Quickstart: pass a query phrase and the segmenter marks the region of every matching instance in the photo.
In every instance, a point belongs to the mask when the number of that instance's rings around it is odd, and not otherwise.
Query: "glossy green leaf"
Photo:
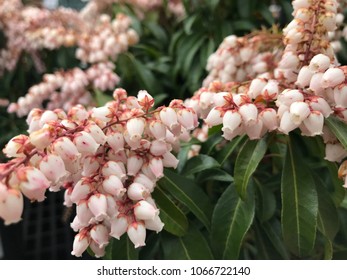
[[[239,152],[236,161],[234,174],[235,186],[240,196],[244,199],[246,198],[248,184],[250,179],[252,175],[255,171],[258,165],[264,156],[267,149],[267,143],[265,138],[258,140],[247,140],[242,147]]]
[[[346,124],[335,116],[330,116],[329,118],[325,118],[325,123],[329,128],[332,132],[338,139],[344,148],[347,149],[347,124]]]
[[[239,196],[233,184],[231,184],[224,192],[218,201],[216,205],[213,213],[211,231],[211,236],[212,244],[216,253],[216,256],[221,259],[236,259],[238,258],[243,240],[253,221],[255,209],[255,204],[253,192],[253,186],[250,186],[246,200],[242,200]]]
[[[251,0],[237,0],[237,4],[238,12],[242,19],[243,18],[250,18],[251,10]]]
[[[197,180],[200,183],[204,182],[209,180],[212,181],[229,182],[230,183],[234,181],[233,177],[225,171],[221,169],[217,168],[214,168],[210,169],[203,171],[198,175]]]
[[[165,170],[165,176],[159,181],[159,185],[168,192],[172,194],[175,198],[185,205],[209,230],[210,227],[210,221],[212,213],[212,206],[206,194],[193,181],[186,178],[174,172],[169,170]]]
[[[113,238],[112,238],[106,248],[106,253],[104,259],[111,260],[137,260],[138,258],[139,253],[139,249],[135,249],[133,244],[128,237],[127,234],[123,234],[119,241]]]
[[[317,225],[319,230],[329,241],[333,241],[338,231],[339,227],[339,222],[337,210],[335,205],[330,195],[321,179],[317,176],[314,177],[318,196],[318,216]]]
[[[220,164],[223,165],[229,157],[239,144],[243,142],[246,138],[246,136],[241,136],[237,137],[231,141],[222,149],[217,153],[216,157],[215,157]]]
[[[98,106],[103,106],[108,102],[114,99],[111,96],[107,95],[101,91],[97,89],[93,90],[95,91],[95,99]]]
[[[274,193],[270,190],[268,186],[262,184],[256,180],[254,180],[255,182],[256,190],[257,198],[256,196],[257,206],[256,215],[261,222],[264,222],[268,220],[275,214],[276,208],[276,201]]]
[[[157,205],[160,210],[160,217],[164,224],[164,229],[174,235],[179,236],[183,236],[186,232],[188,228],[188,221],[185,215],[180,208],[178,208],[172,199],[158,186],[152,194],[152,195],[155,200]]]
[[[201,155],[193,157],[187,161],[187,162],[184,169],[183,169],[182,173],[187,176],[187,175],[196,174],[194,173],[200,172],[204,170],[213,168],[220,167],[220,164],[212,157],[202,154]]]
[[[292,140],[288,136],[288,147],[282,175],[281,189],[282,205],[282,211],[281,216],[284,241],[291,252],[299,256],[304,256],[309,254],[312,250],[315,242],[316,235],[318,208],[318,199],[314,181],[310,173],[305,164],[304,159],[300,156],[300,152],[294,144]]]
[[[209,260],[213,259],[213,255],[210,247],[207,241],[201,232],[193,225],[191,225],[186,235],[182,237],[164,236],[163,239],[163,246],[165,257],[166,259],[175,260]]]
[[[185,75],[189,75],[192,68],[193,61],[201,47],[204,43],[206,44],[207,37],[206,36],[202,36],[192,47],[187,53],[186,53],[184,62],[183,63],[182,73]]]

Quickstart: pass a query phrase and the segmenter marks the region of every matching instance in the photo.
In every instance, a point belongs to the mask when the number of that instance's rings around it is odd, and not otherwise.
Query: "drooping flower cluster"
[[[37,68],[41,73],[45,68],[37,52],[43,49],[57,49],[63,46],[68,47],[76,46],[76,56],[81,62],[91,65],[86,71],[76,68],[65,71],[58,71],[53,74],[45,74],[43,82],[30,88],[28,94],[9,106],[9,112],[16,112],[18,116],[27,115],[30,110],[36,107],[41,108],[43,100],[48,100],[48,109],[63,108],[67,110],[72,106],[78,104],[89,104],[91,99],[90,92],[93,88],[101,90],[113,89],[119,81],[119,77],[113,72],[115,65],[110,61],[115,61],[119,54],[127,50],[129,45],[135,44],[138,40],[137,34],[130,26],[130,18],[122,14],[118,14],[113,20],[106,14],[93,14],[92,19],[85,20],[82,13],[69,9],[61,8],[53,11],[33,7],[23,6],[20,1],[13,0],[9,1],[0,1],[0,28],[4,31],[7,41],[6,48],[0,51],[0,76],[5,69],[13,70],[23,52],[30,53]]]
[[[202,88],[190,99],[186,100],[185,104],[195,109],[199,117],[203,119],[208,126],[222,125],[223,137],[228,140],[232,140],[235,136],[247,134],[250,139],[259,139],[271,130],[286,134],[297,128],[301,129],[301,134],[307,136],[322,135],[326,146],[326,155],[325,159],[339,162],[347,156],[347,152],[324,124],[324,119],[333,114],[347,123],[347,67],[338,65],[333,49],[329,41],[328,33],[336,30],[336,17],[338,2],[329,0],[293,0],[293,14],[294,18],[284,30],[284,42],[285,48],[281,57],[273,57],[272,64],[277,66],[270,72],[264,67],[256,77],[252,77],[255,73],[244,75],[237,75],[243,68],[236,68],[234,63],[236,55],[230,56],[227,44],[233,51],[233,47],[237,48],[237,42],[242,40],[233,36],[227,37],[217,52],[211,56],[208,64],[209,68],[212,61],[217,63],[206,80],[206,85],[213,75],[221,81],[211,82]],[[241,47],[238,51],[238,59],[246,64],[246,58],[242,59],[246,54],[251,66],[254,67],[251,57],[251,51]],[[339,173],[346,180],[347,170]],[[249,81],[247,75],[253,78]],[[229,68],[234,70],[228,72]]]
[[[90,90],[97,89],[104,91],[113,89],[119,81],[118,75],[113,71],[114,67],[114,63],[108,62],[110,63],[98,63],[93,65],[84,71],[77,67],[66,71],[58,71],[53,74],[45,74],[43,77],[43,82],[40,83],[31,87],[26,95],[18,99],[17,103],[11,103],[7,111],[11,113],[15,112],[19,116],[26,116],[30,112],[32,108],[42,108],[44,100],[49,100],[46,105],[46,108],[50,110],[61,108],[68,110],[76,104],[81,104],[87,106],[92,105],[92,96]]]
[[[65,190],[65,206],[76,205],[76,215],[71,226],[77,233],[74,241],[72,255],[80,256],[89,246],[98,258],[102,256],[111,237],[119,239],[123,234],[127,234],[136,247],[145,245],[146,229],[160,232],[163,227],[156,204],[151,195],[158,179],[162,177],[164,167],[176,168],[178,161],[172,152],[178,150],[180,140],[189,141],[191,131],[198,125],[197,116],[193,110],[184,106],[182,100],[173,100],[168,107],[153,109],[154,99],[145,91],[140,91],[137,97],[129,96],[124,89],[115,89],[114,100],[100,107],[88,111],[80,105],[71,108],[67,114],[59,109],[46,111],[38,109],[31,110],[27,120],[29,136],[21,135],[12,138],[3,150],[6,156],[13,159],[6,163],[0,165],[0,217],[8,224],[20,221],[23,208],[23,195],[33,201],[44,201],[47,188],[53,191]]]
[[[275,63],[280,57],[283,50],[283,46],[281,41],[282,37],[278,34],[267,32],[256,32],[253,34],[247,35],[243,37],[239,37],[232,35],[226,37],[216,51],[208,59],[206,69],[209,73],[202,85],[207,86],[213,81],[218,80],[224,83],[229,81],[240,82],[253,78],[260,74],[271,71],[276,67]]]

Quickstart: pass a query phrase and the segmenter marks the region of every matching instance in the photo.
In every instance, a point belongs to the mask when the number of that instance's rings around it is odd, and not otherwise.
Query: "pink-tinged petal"
[[[75,135],[73,142],[80,153],[84,155],[94,155],[99,147],[99,145],[92,136],[88,133],[84,131],[83,131],[76,134]]]
[[[137,174],[141,169],[144,162],[142,157],[138,155],[132,155],[127,158],[127,174],[130,176],[136,176]]]
[[[115,175],[111,175],[107,177],[106,177],[102,183],[103,188],[107,193],[117,197],[120,198],[121,198],[126,191],[121,180]]]
[[[63,160],[58,156],[54,154],[47,154],[41,161],[39,165],[39,168],[44,175],[45,175],[47,179],[54,183],[57,183],[61,178],[65,177],[68,173],[65,168],[65,165]]]
[[[77,205],[76,210],[76,214],[80,223],[82,226],[86,226],[89,225],[90,222],[94,215],[93,214],[89,208],[88,205],[88,201],[86,200],[81,200]]]
[[[117,215],[119,216],[111,220],[111,229],[110,236],[111,236],[119,240],[122,235],[127,231],[128,225],[128,221],[125,215]]]
[[[135,201],[145,199],[149,194],[148,189],[140,183],[134,182],[129,186],[127,190],[127,194],[130,199]]]
[[[4,221],[5,225],[8,225],[19,222],[21,220],[21,216],[23,212],[23,205],[24,207],[23,197],[21,192],[15,189],[9,189],[6,197],[5,201],[0,201],[0,216]]]
[[[143,223],[141,222],[132,222],[134,223],[130,224],[127,230],[127,233],[130,240],[131,240],[135,247],[136,248],[143,246],[145,246],[146,230],[146,229]]]
[[[118,132],[113,132],[107,135],[107,142],[114,151],[114,152],[118,153],[117,152],[124,150],[124,142],[125,144],[124,138],[122,133]]]
[[[73,252],[72,250],[71,254],[77,257],[81,257],[83,253],[88,247],[90,243],[90,239],[88,235],[83,233],[79,233],[75,236],[73,244]]]
[[[97,243],[100,246],[98,247],[103,247],[107,245],[109,242],[109,231],[106,226],[102,224],[94,225],[90,232],[90,235],[93,241]]]
[[[150,230],[156,231],[158,233],[163,230],[164,224],[161,220],[159,216],[159,214],[156,214],[153,219],[149,220],[145,220],[145,227]]]
[[[155,176],[156,178],[160,178],[164,176],[163,172],[164,170],[162,159],[157,157],[155,157],[151,159],[149,163],[149,166],[151,170]]]
[[[158,209],[154,208],[151,204],[144,200],[142,200],[135,204],[134,211],[135,217],[140,220],[152,220],[159,211]]]
[[[91,196],[88,201],[88,206],[91,211],[95,217],[95,218],[97,221],[101,221],[105,219],[107,216],[107,200],[105,195],[100,193],[98,193]]]

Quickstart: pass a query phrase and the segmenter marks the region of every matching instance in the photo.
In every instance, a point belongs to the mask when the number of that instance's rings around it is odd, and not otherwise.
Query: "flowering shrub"
[[[19,222],[23,211],[23,198],[40,202],[44,200],[46,190],[55,191],[64,190],[66,207],[75,207],[77,213],[70,226],[76,232],[72,254],[79,257],[88,247],[95,257],[116,258],[221,259],[254,258],[281,259],[298,258],[343,258],[347,247],[345,188],[347,183],[347,97],[346,82],[347,68],[338,63],[331,40],[339,36],[332,34],[343,20],[338,13],[338,2],[333,0],[293,0],[293,19],[283,30],[283,35],[277,29],[257,31],[242,37],[229,34],[207,61],[208,74],[199,90],[187,100],[172,99],[167,106],[154,107],[155,99],[145,90],[139,91],[137,97],[129,96],[124,89],[119,88],[113,91],[113,100],[100,107],[95,107],[85,94],[84,88],[91,85],[102,90],[111,89],[118,79],[107,60],[112,56],[111,52],[91,62],[89,41],[84,42],[76,53],[78,59],[94,64],[86,71],[75,68],[67,72],[44,76],[44,82],[31,88],[30,106],[22,106],[19,114],[26,115],[31,107],[38,106],[49,96],[50,100],[44,109],[35,108],[27,116],[28,136],[23,134],[13,137],[2,151],[10,160],[0,165],[0,217],[8,224]],[[103,8],[103,2],[92,2],[84,11],[84,16]],[[115,51],[119,46],[113,42],[109,47]],[[87,107],[76,105],[82,99]],[[110,24],[110,18],[105,19],[106,26]],[[49,94],[60,89],[60,94]]]

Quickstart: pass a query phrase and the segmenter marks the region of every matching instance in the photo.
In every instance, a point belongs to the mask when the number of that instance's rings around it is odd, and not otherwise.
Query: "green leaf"
[[[186,232],[188,228],[188,221],[185,215],[180,208],[179,209],[172,200],[160,187],[156,187],[156,188],[152,195],[155,200],[157,205],[160,210],[160,217],[164,224],[164,229],[169,232],[177,236],[183,236]]]
[[[256,180],[253,181],[255,181],[256,189],[257,197],[256,195],[257,207],[256,214],[258,218],[261,222],[264,222],[270,219],[275,214],[276,208],[276,201],[274,193],[270,190],[268,186],[262,184]]]
[[[237,137],[230,142],[222,149],[217,153],[216,157],[215,157],[220,164],[223,165],[235,149],[236,147],[246,139],[246,135]]]
[[[318,216],[317,225],[319,230],[329,241],[333,241],[338,231],[339,227],[339,222],[337,210],[335,205],[329,194],[322,181],[318,176],[314,176],[318,197]]]
[[[205,170],[213,168],[220,167],[220,164],[213,158],[209,156],[202,154],[201,155],[193,157],[187,161],[187,162],[184,169],[183,169],[182,173],[187,176],[188,175],[194,174]]]
[[[330,116],[329,118],[325,118],[325,123],[332,132],[338,139],[344,148],[347,150],[347,124],[346,124],[335,116]]]
[[[224,192],[218,201],[216,205],[213,213],[211,231],[211,239],[217,256],[221,259],[237,259],[239,255],[240,249],[244,238],[253,221],[255,209],[255,204],[252,185],[249,189],[247,199],[248,200],[242,200],[239,196],[233,184],[231,184]]]
[[[232,27],[235,31],[246,31],[248,32],[256,29],[255,25],[249,21],[243,20],[237,20],[239,21],[234,21]]]
[[[184,25],[183,28],[186,34],[188,35],[192,34],[193,30],[192,32],[192,27],[194,23],[195,23],[199,16],[199,14],[195,14],[189,17],[184,21]]]
[[[192,67],[193,61],[196,55],[201,48],[201,47],[204,43],[207,44],[206,42],[207,38],[206,36],[202,36],[191,48],[186,54],[185,57],[182,70],[184,75],[185,75],[189,74],[192,69]]]
[[[198,176],[197,181],[200,183],[204,182],[208,180],[225,182],[229,182],[230,183],[234,181],[233,177],[225,171],[221,169],[217,168],[213,168],[201,172]]]
[[[148,22],[146,25],[146,26],[151,32],[158,41],[165,44],[166,43],[168,39],[167,35],[164,30],[161,26],[154,22]]]
[[[178,237],[166,236],[163,237],[163,247],[164,251],[165,259],[176,260],[209,260],[213,259],[213,255],[209,245],[207,241],[201,232],[193,225],[191,225],[186,235],[182,237]]]
[[[284,240],[290,251],[299,256],[304,256],[308,254],[312,251],[315,241],[316,235],[318,208],[318,199],[314,181],[310,173],[305,164],[304,159],[300,156],[300,152],[294,144],[292,140],[288,136],[288,145],[287,152],[282,175],[281,189],[282,191],[282,211],[281,215],[282,219],[282,227]]]
[[[274,24],[274,19],[269,9],[268,5],[267,5],[264,3],[261,4],[260,12],[262,16],[270,26]]]
[[[237,0],[237,2],[238,12],[242,19],[243,18],[250,18],[251,8],[251,1],[249,0]]]
[[[133,244],[128,237],[127,234],[123,234],[123,236],[118,240],[114,238],[112,238],[110,242],[106,248],[106,253],[104,259],[111,260],[136,260],[138,259],[139,249],[135,249]]]
[[[246,198],[248,184],[250,179],[252,175],[255,171],[262,158],[263,158],[267,149],[267,143],[265,138],[258,140],[247,140],[241,148],[236,160],[235,167],[234,176],[235,182],[235,186],[240,196],[244,199]]]
[[[165,176],[158,182],[160,186],[168,192],[172,194],[175,198],[185,205],[206,227],[208,230],[210,227],[210,221],[212,213],[212,206],[207,195],[192,181],[180,175],[169,170],[164,171]]]
[[[207,141],[203,143],[201,149],[200,153],[203,154],[210,155],[216,146],[217,145],[221,142],[223,138],[222,138],[220,134],[215,134],[211,136],[207,139]]]
[[[188,154],[191,148],[191,145],[189,145],[181,147],[179,152],[177,156],[177,158],[179,161],[177,168],[177,170],[180,174],[181,173],[185,166],[187,161],[188,161]]]

